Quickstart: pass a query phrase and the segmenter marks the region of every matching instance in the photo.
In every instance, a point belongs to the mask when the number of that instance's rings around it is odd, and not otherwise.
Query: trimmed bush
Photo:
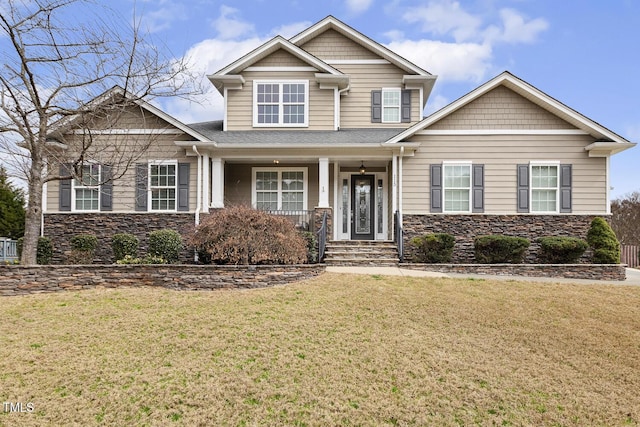
[[[300,234],[305,241],[307,250],[307,263],[312,264],[318,262],[318,253],[317,240],[315,234],[311,232],[307,231],[299,231]]]
[[[455,237],[449,234],[443,233],[435,233],[415,237],[410,240],[410,244],[416,248],[416,254],[414,257],[414,262],[427,263],[449,263],[451,260],[455,243]]]
[[[593,262],[597,264],[620,264],[620,244],[614,232],[606,220],[600,217],[595,217],[592,222],[589,230],[587,234],[587,241],[593,252]]]
[[[36,260],[37,264],[42,265],[48,265],[50,262],[53,255],[53,247],[52,243],[50,239],[46,237],[39,237],[37,245],[37,249]]]
[[[474,239],[475,258],[478,263],[488,264],[503,263],[513,263],[515,264],[522,263],[524,255],[530,244],[529,240],[524,238],[518,237],[499,235],[489,235],[485,236],[479,236]]]
[[[68,256],[68,260],[69,264],[91,264],[93,261],[95,251],[98,241],[96,236],[92,234],[81,234],[74,236],[70,239],[71,251]]]
[[[549,264],[567,264],[576,263],[584,253],[588,247],[587,242],[581,239],[572,237],[552,236],[554,237],[544,237],[539,239],[540,247],[540,251],[538,255],[538,259],[540,263]]]
[[[134,258],[137,256],[139,245],[139,239],[135,235],[127,233],[118,233],[113,236],[111,244],[112,248],[116,261],[123,259],[127,255]]]
[[[154,257],[161,257],[168,263],[177,263],[179,260],[179,255],[183,248],[182,239],[179,233],[174,230],[168,229],[164,229],[162,230],[154,231],[149,234],[149,245],[148,254]]]
[[[294,224],[285,217],[274,215],[245,206],[232,206],[216,211],[205,217],[188,239],[189,245],[197,250],[201,254],[208,254],[212,263],[221,264],[301,264],[307,260],[307,242],[296,229]]]
[[[52,243],[50,239],[46,237],[39,237],[37,245],[36,254],[36,263],[40,265],[45,265],[49,264],[53,255],[53,248]],[[24,237],[22,237],[17,239],[17,255],[19,259],[21,259],[24,242]]]

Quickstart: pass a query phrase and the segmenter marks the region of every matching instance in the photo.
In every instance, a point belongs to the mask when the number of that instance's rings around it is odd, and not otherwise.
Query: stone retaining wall
[[[448,273],[502,275],[514,275],[534,277],[566,278],[571,279],[585,279],[607,281],[624,281],[626,277],[626,265],[612,264],[428,264],[407,263],[399,264],[401,268],[416,270]]]
[[[414,249],[409,242],[414,237],[432,233],[447,233],[453,235],[456,239],[452,261],[454,263],[474,263],[474,238],[478,236],[495,234],[528,238],[532,242],[523,260],[527,263],[535,263],[540,245],[535,241],[540,237],[553,236],[564,236],[585,239],[591,223],[596,215],[489,215],[485,214],[455,215],[430,214],[424,215],[411,215],[403,214],[404,245],[404,257],[405,261],[412,261],[414,254]],[[588,250],[580,261],[589,264],[591,255]]]
[[[148,236],[150,232],[167,228],[177,231],[184,237],[194,227],[195,219],[194,213],[86,213],[44,214],[44,235],[52,240],[54,252],[51,262],[53,264],[63,264],[68,263],[67,254],[70,250],[70,241],[73,236],[83,233],[94,233],[98,239],[98,244],[94,259],[96,264],[109,264],[116,261],[111,247],[111,240],[114,234],[121,233],[129,233],[135,235],[140,240],[139,255],[143,256],[147,253],[148,243]],[[181,254],[180,262],[187,263],[192,263],[194,259],[193,251],[185,249]]]
[[[150,286],[181,290],[250,289],[286,284],[315,277],[325,271],[325,265],[310,265],[280,266],[224,266],[202,265],[128,265],[40,266],[25,267],[19,266],[0,266],[0,296],[22,295],[27,294],[89,289],[99,286],[113,288]]]

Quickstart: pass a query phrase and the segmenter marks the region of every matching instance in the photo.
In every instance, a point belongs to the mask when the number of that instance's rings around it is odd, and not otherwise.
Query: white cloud
[[[270,31],[269,35],[273,37],[279,35],[287,39],[288,39],[298,34],[312,25],[312,22],[308,21],[293,23],[284,25],[277,27]]]
[[[351,12],[356,13],[361,13],[369,9],[372,4],[373,0],[346,0],[346,3],[347,7]]]
[[[142,23],[146,30],[151,33],[155,33],[165,30],[170,29],[176,21],[186,21],[188,18],[184,5],[176,3],[164,2],[164,6],[148,12],[144,11],[142,14]]]
[[[426,6],[411,8],[403,15],[404,20],[409,23],[421,23],[422,31],[436,35],[443,35],[452,34],[455,40],[459,42],[472,39],[477,34],[482,22],[480,19],[468,13],[461,8],[458,2],[448,0],[431,2]]]
[[[429,40],[397,40],[387,44],[388,48],[428,71],[439,76],[439,81],[447,80],[480,82],[484,77],[487,71],[491,68],[492,50],[491,46],[486,44],[464,43],[451,43]]]
[[[437,94],[431,94],[428,100],[424,113],[427,116],[439,110],[444,107],[450,103],[449,99],[441,95]]]
[[[516,11],[512,9],[502,9],[500,13],[503,29],[496,26],[491,26],[486,29],[484,33],[484,37],[486,41],[497,42],[502,42],[514,44],[521,43],[534,43],[539,34],[549,28],[549,24],[545,19],[541,18],[534,19],[526,22],[524,17]]]
[[[255,28],[253,24],[239,19],[239,10],[225,5],[220,7],[220,15],[212,24],[213,28],[218,32],[218,36],[220,39],[229,40],[241,37],[252,37],[255,33]]]

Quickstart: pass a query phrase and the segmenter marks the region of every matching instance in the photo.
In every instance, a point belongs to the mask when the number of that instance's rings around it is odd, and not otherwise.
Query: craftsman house
[[[71,235],[81,232],[94,232],[107,243],[114,232],[133,232],[143,238],[150,230],[162,228],[187,229],[212,210],[239,203],[291,217],[300,227],[317,230],[326,211],[329,242],[362,240],[386,242],[394,240],[402,228],[405,242],[417,234],[436,231],[450,232],[459,238],[458,261],[470,260],[469,245],[475,235],[495,233],[535,237],[554,234],[584,237],[592,217],[609,214],[609,158],[635,145],[506,71],[430,116],[421,117],[437,78],[330,15],[289,40],[278,36],[210,76],[210,82],[224,99],[224,120],[185,124],[144,102],[117,128],[94,131],[94,137],[107,141],[116,134],[134,138],[155,133],[154,142],[124,176],[103,185],[97,185],[110,171],[109,163],[86,164],[88,179],[47,183],[44,211],[44,234],[51,237],[60,257]],[[102,253],[102,261],[110,261],[108,252]]]

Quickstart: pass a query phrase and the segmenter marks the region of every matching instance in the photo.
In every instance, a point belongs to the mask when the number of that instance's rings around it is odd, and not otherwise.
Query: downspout
[[[338,105],[336,109],[337,115],[336,131],[340,129],[341,121],[341,96],[346,92],[350,90],[350,82],[344,89],[340,90],[339,89],[337,93],[338,95],[336,101]]]
[[[200,215],[202,196],[202,156],[199,152],[195,144],[191,146],[193,151],[198,157],[198,162],[197,185],[196,209],[195,214],[195,226],[199,225],[200,221]]]
[[[403,198],[403,158],[405,147],[401,145],[400,152],[398,164],[398,208],[399,220],[402,225]]]

